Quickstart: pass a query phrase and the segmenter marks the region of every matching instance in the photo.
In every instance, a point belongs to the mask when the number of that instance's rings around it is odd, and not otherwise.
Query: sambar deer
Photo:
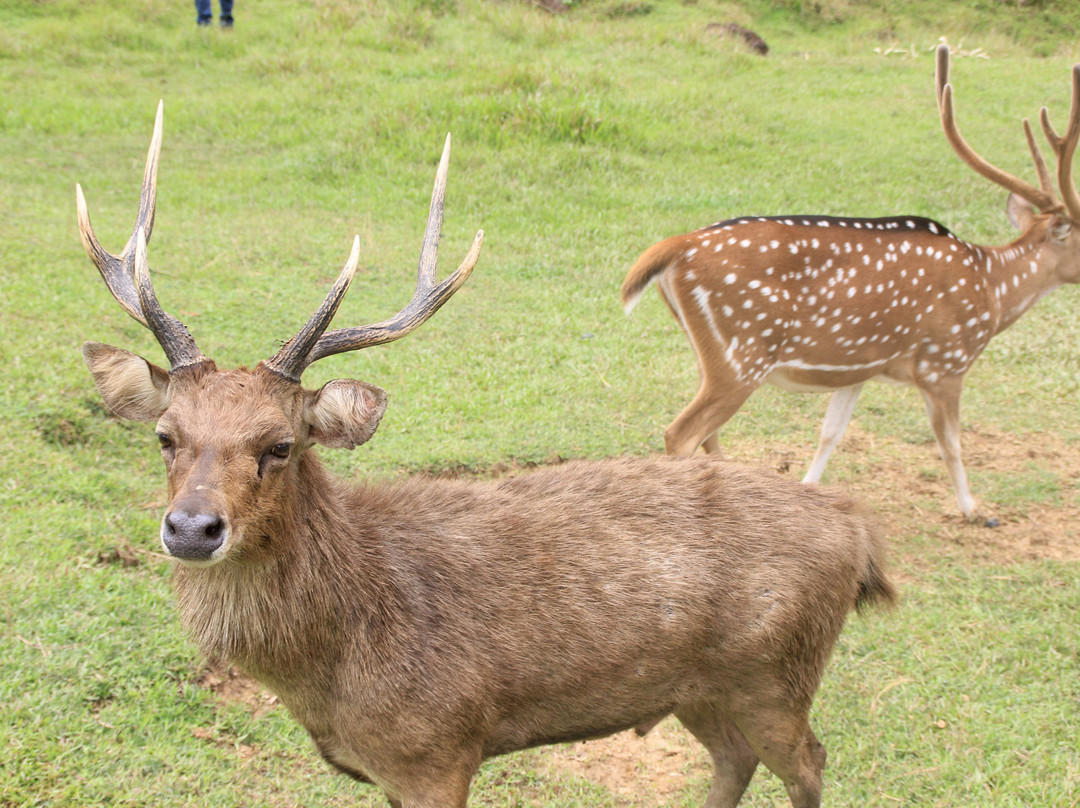
[[[702,444],[708,453],[719,449],[715,431],[733,416],[756,388],[767,382],[791,391],[832,392],[819,443],[804,480],[817,483],[848,424],[863,384],[872,378],[916,386],[924,398],[939,450],[948,470],[960,511],[971,521],[984,518],[968,484],[961,457],[959,403],[964,376],[991,339],[1059,285],[1080,282],[1080,199],[1070,173],[1080,131],[1080,65],[1074,66],[1071,111],[1065,136],[1057,136],[1043,107],[1039,118],[1056,158],[1060,201],[1055,197],[1052,180],[1026,120],[1022,123],[1041,184],[1037,188],[988,163],[967,144],[956,126],[947,45],[937,49],[936,85],[939,113],[948,142],[968,166],[1009,191],[1008,218],[1024,233],[1003,247],[982,247],[963,241],[937,222],[914,216],[867,219],[804,215],[735,218],[654,244],[637,259],[622,284],[621,298],[629,312],[650,283],[654,280],[696,352],[700,380],[696,396],[664,432],[667,454],[690,455]]]
[[[83,353],[103,399],[118,417],[156,422],[167,473],[168,499],[159,538],[177,564],[174,581],[181,619],[204,653],[240,666],[276,693],[334,767],[381,788],[397,808],[461,808],[481,759],[536,745],[600,736],[634,727],[642,732],[672,713],[710,750],[715,768],[708,808],[736,805],[760,760],[783,780],[795,808],[819,806],[825,751],[810,729],[807,712],[849,610],[895,596],[882,567],[882,544],[851,503],[828,491],[706,459],[636,459],[573,463],[501,481],[469,482],[414,478],[397,485],[354,485],[331,476],[311,450],[312,445],[351,448],[371,438],[387,404],[384,391],[363,382],[337,379],[312,392],[299,381],[308,365],[329,355],[389,342],[417,328],[462,285],[477,260],[482,233],[457,271],[436,285],[436,257],[443,213],[449,138],[438,167],[413,300],[401,313],[377,325],[326,331],[358,264],[358,239],[341,275],[316,313],[276,355],[251,369],[221,370],[199,350],[187,329],[159,306],[148,271],[147,242],[154,219],[161,118],[159,106],[134,232],[119,256],[104,251],[93,234],[81,188],[76,194],[83,243],[119,305],[155,334],[172,366],[166,370],[122,349],[87,342]]]

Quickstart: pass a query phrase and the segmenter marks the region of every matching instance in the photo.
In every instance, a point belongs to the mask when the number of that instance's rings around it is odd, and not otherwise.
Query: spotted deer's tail
[[[684,237],[673,237],[657,243],[650,247],[636,260],[623,281],[621,289],[621,298],[624,310],[628,313],[633,309],[650,283],[652,282],[678,258],[680,251],[684,249]]]

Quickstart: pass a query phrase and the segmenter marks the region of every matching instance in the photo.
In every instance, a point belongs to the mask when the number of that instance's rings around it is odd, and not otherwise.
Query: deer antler
[[[325,300],[305,326],[271,359],[263,363],[271,370],[293,381],[298,381],[303,371],[315,361],[334,354],[356,350],[393,341],[409,334],[429,318],[463,285],[477,262],[483,238],[483,230],[478,232],[468,253],[458,269],[441,283],[436,283],[437,253],[443,218],[445,192],[451,141],[448,134],[435,180],[419,265],[417,283],[411,300],[404,309],[388,320],[375,324],[326,331],[350,283],[358,261],[359,237],[355,239],[349,260]]]
[[[145,167],[138,213],[132,233],[120,255],[111,254],[102,247],[94,234],[81,185],[76,185],[77,206],[80,235],[84,247],[114,297],[129,315],[152,331],[169,359],[173,370],[209,361],[199,350],[187,329],[180,321],[163,311],[157,301],[149,276],[147,253],[147,244],[152,231],[155,216],[157,171],[162,137],[163,103],[159,101],[153,134]]]
[[[1072,94],[1068,127],[1064,136],[1060,138],[1050,124],[1047,108],[1043,107],[1040,111],[1040,121],[1045,135],[1055,153],[1057,164],[1058,184],[1067,214],[1072,220],[1080,222],[1080,195],[1072,178],[1072,160],[1080,135],[1080,63],[1072,68]]]
[[[939,114],[947,140],[961,159],[970,167],[984,177],[1025,199],[1044,213],[1062,211],[1062,205],[1055,197],[1049,187],[1049,177],[1042,156],[1030,133],[1030,126],[1024,121],[1025,131],[1029,147],[1039,175],[1042,188],[1038,188],[991,164],[974,151],[961,135],[956,125],[953,98],[953,89],[948,79],[949,67],[949,50],[947,45],[942,44],[937,47],[936,76],[936,85]],[[1058,172],[1060,181],[1062,167],[1059,159]]]

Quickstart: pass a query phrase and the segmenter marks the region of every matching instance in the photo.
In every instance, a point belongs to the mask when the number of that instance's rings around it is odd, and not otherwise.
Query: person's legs
[[[233,23],[232,11],[233,5],[233,0],[220,0],[220,24],[224,27],[231,27]]]
[[[197,12],[197,23],[200,25],[208,25],[212,23],[212,15],[211,0],[195,0],[195,4]]]

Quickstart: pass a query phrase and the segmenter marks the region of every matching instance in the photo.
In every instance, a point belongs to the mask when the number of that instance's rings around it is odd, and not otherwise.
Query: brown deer
[[[471,779],[483,758],[541,744],[595,737],[634,727],[644,732],[672,713],[711,751],[715,769],[708,807],[736,805],[759,761],[782,778],[795,808],[819,806],[825,751],[809,727],[808,712],[833,645],[851,609],[895,596],[882,568],[882,545],[851,504],[831,492],[705,459],[637,459],[573,463],[501,481],[469,482],[414,478],[397,485],[353,485],[332,477],[310,449],[313,444],[351,448],[371,438],[386,406],[385,392],[361,381],[335,380],[312,392],[299,384],[304,369],[322,357],[396,340],[418,327],[461,286],[477,261],[482,233],[457,271],[436,285],[436,255],[443,213],[449,138],[438,168],[414,297],[401,313],[377,325],[326,331],[358,263],[358,239],[337,282],[314,316],[275,356],[251,369],[221,370],[199,350],[185,326],[161,309],[151,284],[147,259],[162,130],[159,106],[134,232],[119,256],[104,251],[93,234],[81,188],[76,191],[83,244],[121,307],[155,334],[172,366],[167,370],[119,348],[88,342],[82,351],[102,397],[117,416],[156,423],[168,479],[168,501],[159,537],[176,562],[175,585],[181,619],[204,653],[239,665],[276,693],[333,766],[362,781],[377,784],[398,808],[465,807]]]
[[[763,382],[791,391],[832,392],[817,451],[803,480],[816,483],[846,428],[863,384],[871,378],[914,385],[923,395],[940,452],[947,467],[961,512],[971,520],[983,519],[968,484],[961,458],[959,405],[963,377],[992,337],[1013,323],[1038,300],[1061,285],[1080,281],[1080,198],[1071,177],[1072,158],[1080,135],[1080,65],[1074,67],[1071,111],[1065,136],[1057,136],[1043,107],[1041,124],[1057,160],[1058,201],[1049,173],[1025,119],[1024,129],[1041,184],[1037,188],[984,161],[962,138],[955,122],[947,45],[937,48],[937,102],[946,138],[963,161],[981,175],[1009,190],[1008,216],[1023,235],[1004,247],[982,247],[960,240],[939,223],[919,217],[861,219],[803,215],[736,218],[654,244],[639,257],[626,276],[620,294],[628,312],[654,279],[697,354],[700,380],[696,396],[664,432],[667,454],[690,455],[702,444],[708,453],[719,450],[715,433]]]

